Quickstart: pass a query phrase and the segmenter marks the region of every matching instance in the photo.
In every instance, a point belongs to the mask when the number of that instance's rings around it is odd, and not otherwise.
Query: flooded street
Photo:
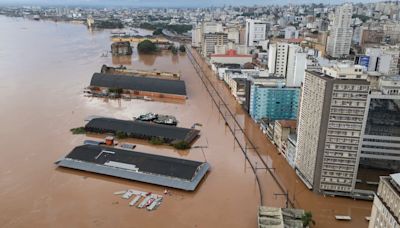
[[[138,55],[135,49],[132,58],[101,57],[110,47],[110,31],[89,32],[84,25],[47,22],[0,17],[0,124],[0,144],[3,148],[0,152],[0,227],[257,227],[257,213],[260,197],[254,174],[239,148],[234,145],[234,139],[186,55],[175,55],[165,52],[155,55]],[[56,167],[55,162],[88,137],[100,137],[95,135],[72,135],[69,130],[84,125],[86,116],[95,115],[127,119],[148,112],[173,115],[178,119],[180,127],[190,127],[196,122],[202,124],[200,137],[193,145],[207,148],[193,148],[189,151],[178,151],[166,146],[153,146],[142,140],[124,140],[136,144],[139,151],[208,162],[212,169],[193,193],[170,189],[172,196],[166,196],[160,208],[151,212],[129,207],[127,202],[112,193],[129,188],[162,194],[163,187]],[[275,170],[279,179],[289,190],[289,196],[296,206],[312,211],[318,227],[367,227],[368,223],[364,218],[370,214],[371,202],[357,201],[341,198],[333,198],[316,195],[307,190],[283,158],[278,155],[275,148],[261,133],[254,123],[233,100],[227,89],[221,83],[214,79],[225,100],[236,113],[237,118],[262,152],[262,155]],[[92,74],[100,71],[101,64],[114,65],[126,64],[129,68],[178,72],[186,83],[188,99],[184,104],[174,103],[150,102],[139,100],[108,100],[84,97],[83,90],[89,84]],[[259,175],[264,193],[264,203],[270,206],[285,206],[285,197],[273,195],[281,192],[269,173],[260,169]],[[352,222],[335,222],[334,214],[344,214],[352,216]],[[257,159],[253,152],[249,151],[251,159]]]

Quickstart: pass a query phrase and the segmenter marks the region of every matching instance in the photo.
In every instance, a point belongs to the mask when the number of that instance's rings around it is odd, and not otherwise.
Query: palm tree
[[[316,223],[312,218],[312,214],[309,210],[307,213],[306,211],[302,217],[303,227],[308,227],[311,225],[309,224],[315,225]]]

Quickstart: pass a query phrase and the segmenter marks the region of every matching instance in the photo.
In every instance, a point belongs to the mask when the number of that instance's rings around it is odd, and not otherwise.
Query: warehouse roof
[[[150,137],[159,137],[167,139],[182,141],[189,143],[196,139],[199,134],[199,130],[165,125],[136,120],[135,121],[114,119],[112,118],[94,118],[87,123],[85,127],[87,131],[93,131],[93,129],[103,130],[105,132],[110,133],[123,132],[127,134],[135,136],[136,135],[144,136],[145,138]]]
[[[180,80],[171,80],[155,78],[135,76],[131,76],[111,74],[94,73],[89,86],[100,87],[115,88],[131,90],[153,92],[169,94],[174,94],[186,96],[185,82]]]
[[[188,160],[151,154],[102,146],[92,145],[83,145],[74,148],[67,156],[56,163],[61,166],[76,169],[113,176],[165,186],[188,190],[194,190],[207,171],[209,167],[208,163]]]

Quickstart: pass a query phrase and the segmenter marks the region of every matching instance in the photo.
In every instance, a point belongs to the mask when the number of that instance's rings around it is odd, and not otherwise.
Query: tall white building
[[[201,47],[203,31],[202,30],[202,25],[200,24],[198,25],[196,25],[192,30],[192,47]]]
[[[294,77],[296,57],[296,52],[297,54],[301,50],[300,46],[286,43],[282,42],[277,42],[279,43],[270,44],[269,49],[269,56],[268,61],[269,73],[278,76],[286,78],[287,77]]]
[[[245,38],[245,42],[247,46],[253,46],[259,42],[260,41],[262,41],[266,39],[266,35],[267,31],[266,30],[267,28],[266,23],[264,23],[258,20],[248,19],[247,18],[246,23]]]
[[[381,73],[385,75],[395,75],[399,73],[399,67],[398,67],[400,52],[399,47],[395,46],[381,46],[377,47],[370,47],[365,49],[365,55],[368,56],[368,71],[376,71]]]
[[[286,86],[289,87],[300,87],[303,81],[305,76],[305,72],[307,68],[309,60],[308,57],[308,53],[307,53],[303,51],[297,51],[299,52],[295,52],[294,56],[293,60],[294,58],[293,70],[288,70],[288,72],[286,80]]]
[[[350,194],[353,192],[356,180],[361,143],[361,132],[367,105],[367,98],[369,91],[369,83],[366,79],[367,75],[363,73],[362,66],[358,65],[351,65],[348,63],[340,63],[332,67],[323,67],[322,72],[307,71],[303,86],[298,123],[298,134],[296,152],[296,172],[308,188],[312,189],[317,192],[322,192],[334,194]]]
[[[352,11],[353,9],[352,4],[347,3],[337,8],[336,9],[333,24],[328,39],[327,50],[327,54],[333,57],[338,58],[349,54],[351,45],[352,37],[353,32],[351,27],[352,17]]]

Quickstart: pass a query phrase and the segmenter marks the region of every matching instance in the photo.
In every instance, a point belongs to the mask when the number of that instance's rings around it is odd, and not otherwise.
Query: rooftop
[[[152,137],[156,137],[163,138],[169,141],[184,141],[188,143],[192,143],[198,136],[200,131],[195,129],[177,127],[136,120],[134,121],[128,120],[124,120],[109,118],[95,118],[86,123],[85,129],[90,132],[103,133],[111,133],[116,134],[117,132],[121,132],[125,133],[130,137],[134,138],[138,138],[151,139]]]
[[[115,42],[110,45],[113,47],[119,47],[130,46],[130,42],[126,41],[122,41],[118,42]]]
[[[235,50],[231,50],[233,49],[229,50],[225,53],[227,54],[211,54],[211,57],[252,57],[252,55],[237,54],[237,51]]]
[[[258,220],[259,228],[283,228],[287,227],[294,228],[302,228],[303,226],[302,217],[305,211],[301,209],[285,208],[279,208],[260,206],[259,209]]]
[[[185,82],[180,80],[171,80],[155,78],[144,77],[128,76],[124,75],[108,74],[94,73],[90,82],[90,86],[95,87],[99,87],[114,88],[130,90],[141,91],[153,92],[169,94],[183,95],[186,96]]]
[[[59,166],[113,176],[133,180],[181,189],[193,191],[208,170],[209,166],[208,163],[188,160],[169,157],[134,151],[94,145],[83,145],[74,148],[66,157],[56,162]]]
[[[383,76],[379,79],[386,81],[396,81],[400,82],[400,75],[393,75],[391,76]]]
[[[297,121],[295,120],[277,120],[277,122],[282,126],[280,127],[287,128],[296,129],[297,125]]]

